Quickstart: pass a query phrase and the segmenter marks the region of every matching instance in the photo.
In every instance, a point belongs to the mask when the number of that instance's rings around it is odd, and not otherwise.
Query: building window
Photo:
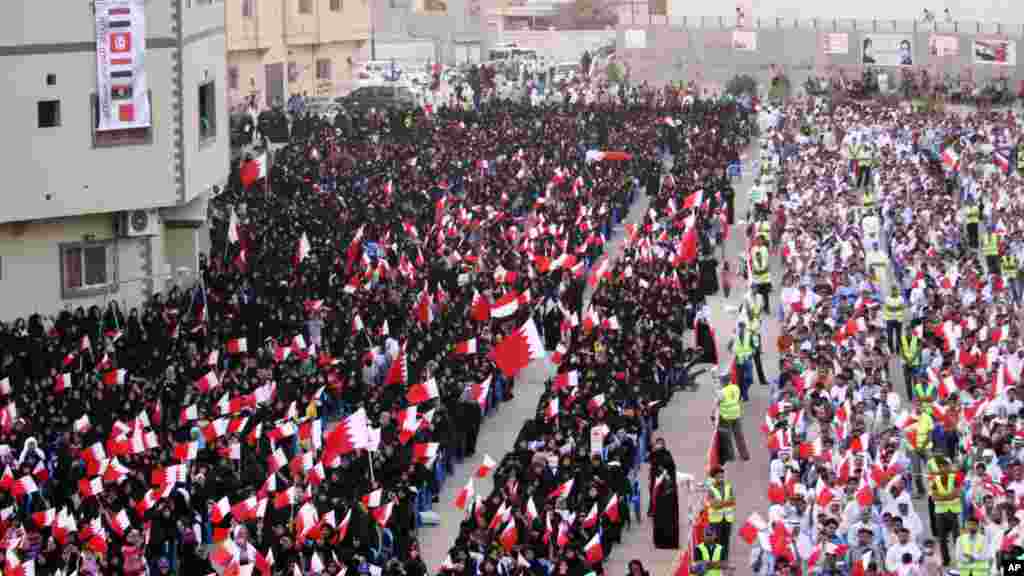
[[[342,0],[330,0],[330,10],[334,12],[338,12],[342,10]]]
[[[93,118],[92,131],[93,147],[97,148],[134,145],[147,145],[153,143],[153,135],[152,124],[156,123],[152,97],[152,92],[147,92],[151,114],[151,127],[146,127],[120,130],[104,131],[98,131],[100,114],[99,101],[95,93],[90,95],[91,105],[91,113]]]
[[[312,11],[312,0],[298,0],[298,10],[300,14],[310,14]]]
[[[299,68],[297,62],[289,62],[287,67],[288,81],[291,82],[297,82],[299,79]]]
[[[242,18],[251,18],[254,16],[255,8],[254,6],[255,0],[242,0]]]
[[[198,89],[199,138],[201,142],[211,139],[216,138],[216,106],[215,83],[211,81],[201,84]]]
[[[63,299],[86,297],[116,290],[116,256],[112,241],[60,244],[60,264],[62,288]]]
[[[316,78],[319,80],[331,80],[332,76],[332,61],[329,59],[318,59],[316,62]]]
[[[60,101],[54,100],[48,100],[37,102],[38,122],[38,128],[50,128],[60,126]]]
[[[228,82],[230,90],[237,90],[239,87],[239,70],[238,66],[232,65],[228,67]]]

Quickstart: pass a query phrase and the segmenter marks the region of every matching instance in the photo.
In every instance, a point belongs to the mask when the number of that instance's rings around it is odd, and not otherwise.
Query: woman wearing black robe
[[[710,322],[710,309],[707,305],[703,305],[699,310],[696,316],[694,327],[696,338],[696,345],[701,349],[701,353],[697,362],[708,364],[713,366],[718,365],[717,348]]]
[[[650,503],[649,515],[653,517],[653,537],[655,547],[659,549],[678,549],[680,537],[679,510],[678,493],[676,489],[676,469],[672,455],[665,447],[664,439],[659,438],[655,442],[650,458]]]

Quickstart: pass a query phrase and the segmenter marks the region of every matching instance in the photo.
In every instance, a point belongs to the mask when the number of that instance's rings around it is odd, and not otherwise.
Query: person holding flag
[[[653,518],[653,534],[654,546],[659,549],[679,549],[680,532],[678,491],[676,489],[676,467],[672,455],[666,448],[664,438],[658,438],[654,443],[650,455],[650,465],[649,516]]]

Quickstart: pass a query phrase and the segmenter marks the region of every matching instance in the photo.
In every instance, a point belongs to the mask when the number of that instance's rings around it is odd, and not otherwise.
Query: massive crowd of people
[[[763,245],[779,256],[770,279],[779,295],[768,308],[751,296],[744,305],[739,322],[765,334],[763,326],[777,323],[779,354],[779,377],[771,382],[772,405],[761,426],[771,455],[769,507],[744,520],[738,534],[752,545],[751,565],[756,574],[938,575],[949,569],[972,575],[1002,574],[1002,562],[1019,556],[1023,542],[1021,468],[1022,428],[1019,264],[1022,254],[1020,179],[1015,156],[1021,125],[1012,111],[925,113],[869,102],[850,102],[833,108],[820,101],[804,99],[768,113],[760,151],[763,200],[750,233],[753,254]],[[706,544],[692,556],[700,566],[711,566],[714,544]],[[749,368],[739,371],[742,387],[750,384]],[[739,363],[750,365],[749,351],[737,352]]]
[[[697,313],[703,294],[716,289],[711,249],[732,199],[724,164],[737,158],[751,131],[746,112],[732,103],[689,101],[667,91],[641,99],[539,106],[484,102],[477,108],[428,107],[389,122],[374,113],[334,127],[310,118],[294,123],[290,143],[263,156],[274,159],[264,179],[244,161],[228,190],[211,203],[213,248],[194,287],[169,289],[130,311],[116,304],[32,317],[0,326],[0,460],[0,516],[7,574],[191,574],[259,572],[263,574],[402,574],[548,571],[577,574],[601,568],[594,541],[605,551],[617,540],[635,490],[627,479],[654,443],[659,404],[684,380],[682,334],[695,328],[707,346],[689,362],[716,361],[709,324]],[[559,368],[537,413],[497,469],[499,491],[485,499],[468,498],[466,521],[445,567],[426,566],[418,554],[417,529],[455,463],[474,455],[481,419],[515,394],[517,372],[546,349]],[[651,197],[651,212],[637,225],[624,225],[625,251],[613,260],[603,247],[641,194]],[[664,546],[678,546],[678,514],[665,505],[654,512]],[[672,173],[663,175],[660,154],[668,148],[677,154]],[[656,449],[649,458],[670,473],[671,458]],[[673,484],[660,475],[650,480],[655,494]],[[596,288],[587,306],[586,285]]]

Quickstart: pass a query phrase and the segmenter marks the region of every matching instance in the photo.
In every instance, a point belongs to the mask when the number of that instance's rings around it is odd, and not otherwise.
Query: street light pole
[[[370,39],[371,61],[376,60],[375,30],[375,25],[374,6],[372,0],[369,2],[370,30]]]

